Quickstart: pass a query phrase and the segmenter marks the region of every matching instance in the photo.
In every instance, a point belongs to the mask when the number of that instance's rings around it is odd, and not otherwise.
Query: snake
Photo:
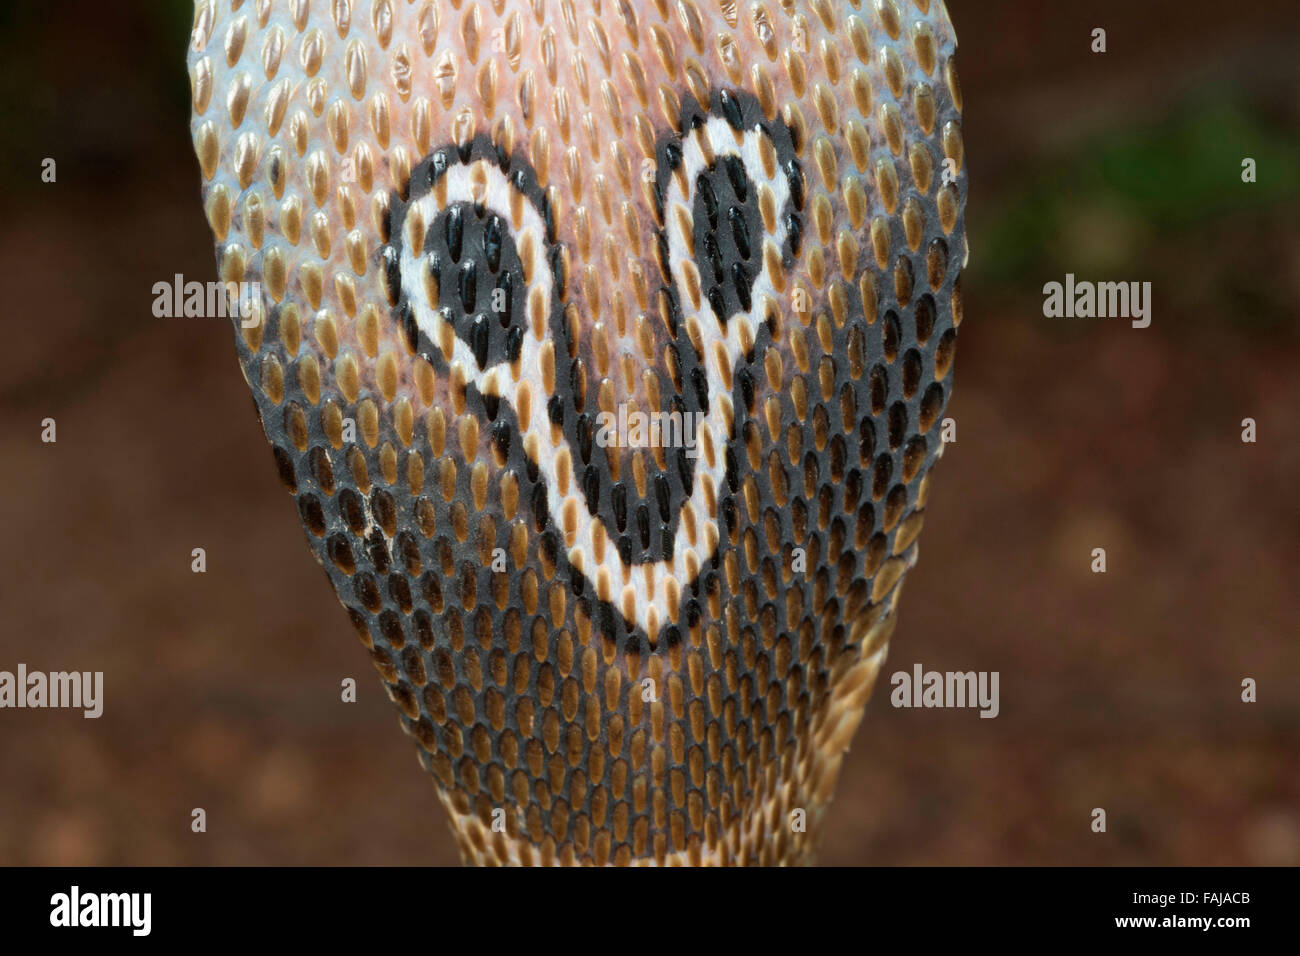
[[[841,766],[890,646],[903,579],[915,563],[948,400],[962,303],[967,179],[953,25],[941,0],[197,0],[189,44],[191,132],[220,281],[230,292],[234,345],[281,483],[292,497],[306,537],[432,780],[464,862],[476,865],[771,865],[813,863]]]

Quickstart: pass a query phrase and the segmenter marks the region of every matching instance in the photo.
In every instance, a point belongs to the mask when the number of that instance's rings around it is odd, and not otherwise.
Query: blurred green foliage
[[[1293,314],[1283,286],[1258,282],[1268,265],[1268,236],[1293,234],[1300,191],[1300,132],[1239,90],[1218,86],[1188,93],[1176,107],[1154,123],[1122,125],[1084,139],[1058,155],[1029,154],[1003,181],[1008,185],[995,195],[977,199],[968,224],[972,233],[972,264],[984,283],[1035,290],[1070,271],[1082,278],[1149,279],[1186,299],[1211,292],[1211,301],[1199,304],[1229,311],[1215,319],[1271,326]],[[1242,182],[1242,161],[1248,157],[1256,160],[1256,183]]]

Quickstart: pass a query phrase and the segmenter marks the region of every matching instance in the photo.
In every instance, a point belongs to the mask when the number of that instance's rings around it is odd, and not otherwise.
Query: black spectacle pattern
[[[546,223],[546,260],[553,278],[547,325],[557,356],[555,393],[546,397],[545,414],[562,432],[574,456],[574,477],[590,515],[601,521],[625,565],[660,562],[673,556],[680,515],[694,488],[696,459],[683,447],[663,447],[666,468],[657,470],[653,454],[644,457],[651,470],[642,496],[626,464],[615,482],[605,450],[595,442],[599,425],[596,389],[588,387],[588,362],[565,315],[569,289],[563,252],[556,240],[552,210],[531,166],[520,156],[505,155],[484,135],[465,145],[444,147],[424,159],[412,172],[407,195],[392,197],[383,263],[393,313],[413,351],[427,359],[441,375],[448,371],[446,358],[415,322],[411,297],[425,292],[403,287],[399,266],[406,214],[454,164],[484,161],[496,163]],[[431,304],[469,347],[480,370],[517,357],[525,334],[523,266],[508,222],[482,205],[453,198],[427,226],[420,263],[436,281],[439,301]],[[763,229],[755,183],[739,156],[724,154],[697,176],[692,193],[695,262],[705,286],[709,309],[724,328],[731,316],[752,309],[754,283],[761,269]],[[530,506],[542,556],[567,574],[573,594],[592,598],[584,574],[568,565],[563,538],[548,510],[546,478],[523,450],[517,418],[510,403],[482,393],[471,382],[465,400],[490,431],[497,457],[522,478],[521,496]],[[703,360],[684,333],[681,304],[668,264],[667,239],[661,228],[658,237],[661,288],[670,336],[666,366],[655,369],[665,407],[649,411],[691,416],[708,413],[711,398]],[[798,250],[803,182],[790,133],[782,123],[766,121],[755,99],[741,94],[715,94],[708,109],[687,96],[680,128],[688,134],[711,116],[722,116],[737,130],[761,129],[774,145],[793,197],[782,215],[788,232],[782,259],[788,267]],[[720,555],[714,550],[699,576],[683,583],[683,624],[699,619],[699,600],[717,590]],[[682,136],[672,132],[661,137],[653,193],[660,222],[670,177],[682,160]],[[725,482],[719,489],[719,534],[726,539],[737,512],[732,498],[739,486],[734,434],[725,437]],[[755,398],[751,351],[736,370],[732,401],[737,410],[752,411]],[[617,619],[631,630],[640,630],[604,602],[597,602],[607,628]],[[760,323],[754,349],[760,354],[770,339],[768,323]],[[665,622],[669,641],[674,640],[674,622]]]

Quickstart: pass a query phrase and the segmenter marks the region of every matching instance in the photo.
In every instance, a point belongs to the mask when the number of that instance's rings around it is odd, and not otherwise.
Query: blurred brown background
[[[949,0],[959,39],[971,188],[968,296],[952,406],[959,433],[939,469],[918,568],[909,579],[887,672],[912,668],[1000,670],[1002,714],[892,709],[882,682],[846,763],[821,856],[824,863],[1300,864],[1300,495],[1300,233],[1300,37],[1294,0],[1087,3]],[[153,318],[154,282],[216,277],[189,138],[184,50],[192,7],[184,0],[14,2],[0,6],[0,254],[5,322],[0,361],[0,453],[3,457],[0,668],[104,670],[105,716],[89,721],[70,711],[0,710],[0,864],[456,863],[456,852],[431,785],[304,539],[251,408],[225,320]],[[1045,320],[1041,286],[1065,276],[1154,283],[1153,325],[1138,331],[1123,320]],[[339,681],[358,678],[360,702],[340,704]],[[1109,53],[1089,52],[1091,29],[1107,28]],[[1240,703],[1241,678],[1258,680],[1259,703]],[[1090,832],[1091,808],[1107,808],[1109,833]],[[190,573],[191,548],[207,548],[208,573]],[[1107,548],[1109,573],[1090,573],[1092,548]],[[40,421],[57,418],[58,444],[41,444]],[[208,833],[190,833],[191,808],[207,809]],[[40,183],[43,158],[57,159],[58,183]],[[1258,443],[1241,443],[1242,418],[1258,421]],[[1255,157],[1259,182],[1242,184],[1239,164]]]

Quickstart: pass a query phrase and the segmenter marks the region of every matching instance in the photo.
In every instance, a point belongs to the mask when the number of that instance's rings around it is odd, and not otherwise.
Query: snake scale
[[[292,494],[307,537],[432,777],[466,862],[502,864],[773,864],[811,861],[838,772],[887,650],[902,580],[914,562],[947,401],[961,306],[966,181],[953,30],[942,0],[199,0],[191,38],[192,135],[221,280],[255,289],[234,324],[237,352],[284,487]]]

